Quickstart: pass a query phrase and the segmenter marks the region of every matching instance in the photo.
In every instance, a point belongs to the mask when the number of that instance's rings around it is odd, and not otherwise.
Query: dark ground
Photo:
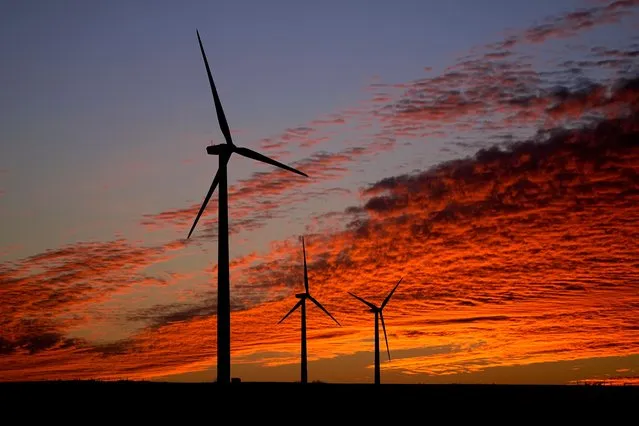
[[[27,403],[29,407],[68,407],[75,411],[82,407],[94,414],[96,409],[108,415],[129,413],[133,409],[138,416],[140,407],[148,407],[149,413],[175,413],[182,410],[202,412],[215,406],[228,412],[231,408],[242,418],[260,413],[267,415],[272,412],[257,407],[269,407],[276,412],[307,406],[314,407],[306,416],[320,417],[346,410],[355,414],[359,411],[364,417],[377,411],[389,413],[431,413],[444,410],[448,415],[463,416],[470,414],[503,416],[515,409],[517,417],[561,412],[577,416],[590,412],[602,411],[613,417],[627,412],[634,423],[639,412],[639,386],[483,385],[451,385],[335,384],[313,383],[302,385],[298,383],[265,383],[243,382],[222,386],[212,383],[162,383],[148,382],[50,381],[48,382],[0,383],[0,405],[6,409]],[[39,413],[37,408],[33,414],[50,413],[46,409]]]

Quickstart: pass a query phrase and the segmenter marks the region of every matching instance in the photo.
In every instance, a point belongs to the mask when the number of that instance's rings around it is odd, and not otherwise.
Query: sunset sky
[[[373,382],[374,316],[349,291],[379,304],[400,278],[405,277],[384,311],[392,360],[381,354],[382,383],[577,383],[582,382],[639,383],[639,0],[329,1],[129,1],[93,2],[62,0],[54,2],[8,2],[0,17],[0,381],[59,379],[121,379],[213,381],[216,375],[217,190],[190,241],[185,238],[217,168],[217,158],[206,155],[206,145],[223,142],[196,36],[199,30],[235,142],[307,172],[309,179],[234,155],[229,164],[232,376],[247,381],[299,381],[300,311],[278,325],[304,287],[300,236],[305,235],[311,292],[342,324],[341,328],[312,304],[307,307],[309,381]]]

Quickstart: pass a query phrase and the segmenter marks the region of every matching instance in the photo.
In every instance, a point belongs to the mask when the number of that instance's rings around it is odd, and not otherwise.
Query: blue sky
[[[208,184],[179,168],[185,160],[211,161],[203,156],[203,145],[220,138],[195,37],[195,28],[200,29],[231,127],[242,131],[238,140],[253,147],[260,138],[272,136],[323,115],[355,105],[366,97],[364,90],[372,81],[399,82],[419,77],[426,66],[442,69],[470,47],[498,39],[503,32],[541,19],[554,12],[572,9],[578,2],[446,2],[401,1],[397,2],[331,1],[314,3],[290,1],[260,2],[111,2],[99,5],[74,0],[51,3],[10,2],[3,13],[1,54],[5,65],[0,73],[4,95],[0,101],[3,181],[2,219],[11,222],[30,214],[31,227],[3,236],[3,245],[20,242],[22,255],[61,244],[77,228],[81,237],[107,238],[115,232],[130,232],[126,219],[146,208],[164,208],[199,197]],[[81,230],[86,222],[98,221],[91,231]],[[250,171],[238,170],[243,164],[233,169],[238,176]]]

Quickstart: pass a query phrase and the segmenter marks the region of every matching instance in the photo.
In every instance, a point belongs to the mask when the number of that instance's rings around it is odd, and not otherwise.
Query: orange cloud
[[[0,265],[0,303],[3,307],[3,314],[0,319],[2,352],[6,354],[27,352],[32,354],[51,348],[66,348],[75,344],[75,340],[65,337],[69,329],[88,320],[87,309],[116,295],[124,293],[134,285],[164,285],[167,279],[145,274],[145,269],[154,264],[169,259],[171,251],[181,248],[182,244],[175,242],[160,247],[143,247],[134,245],[124,240],[116,240],[111,242],[81,243],[35,255],[13,264],[7,263]]]
[[[592,129],[554,133],[547,141],[517,143],[509,151],[485,150],[472,159],[449,162],[425,173],[382,180],[362,192],[369,200],[361,207],[348,209],[347,214],[355,215],[347,232],[327,235],[319,233],[309,240],[312,278],[332,312],[354,332],[344,339],[342,349],[349,353],[367,349],[356,337],[367,338],[371,325],[344,296],[346,289],[378,301],[397,277],[408,274],[386,313],[390,331],[399,350],[420,347],[452,347],[445,357],[398,357],[388,368],[431,374],[448,374],[480,370],[490,366],[633,354],[638,349],[631,336],[634,325],[627,319],[639,301],[636,283],[631,278],[638,273],[634,239],[639,182],[635,179],[639,153],[635,140],[639,127],[636,111],[631,117],[603,122]],[[285,282],[281,276],[273,276],[271,271],[287,270],[287,259],[251,268],[251,282]],[[262,304],[263,315],[270,316],[270,308]],[[295,339],[295,326],[291,329],[291,339]],[[327,291],[334,286],[343,291]]]
[[[571,381],[572,384],[587,385],[595,385],[602,386],[600,385],[613,386],[639,386],[639,376],[606,376],[608,377],[594,378],[584,379]]]
[[[351,223],[344,231],[316,233],[307,237],[311,291],[344,326],[339,329],[319,312],[309,311],[309,356],[311,361],[347,357],[372,351],[372,318],[345,292],[350,291],[378,303],[400,276],[406,276],[384,312],[394,361],[383,365],[387,375],[395,371],[424,380],[428,377],[472,374],[498,367],[637,354],[635,311],[639,301],[636,231],[639,157],[639,112],[635,103],[629,117],[605,120],[589,128],[553,132],[547,139],[514,144],[510,150],[483,150],[471,158],[449,162],[421,173],[387,178],[361,190],[366,202],[341,213]],[[172,304],[139,310],[132,320],[148,322],[150,326],[119,342],[98,345],[65,336],[54,322],[76,304],[99,298],[104,288],[119,288],[117,273],[144,259],[164,256],[163,250],[135,248],[120,242],[108,246],[90,245],[42,254],[12,269],[3,269],[3,306],[13,305],[9,323],[12,334],[0,341],[3,352],[3,380],[73,377],[148,378],[206,369],[215,359],[215,319],[212,298],[187,305]],[[274,242],[269,253],[249,255],[233,260],[233,358],[236,365],[257,364],[265,368],[298,364],[299,326],[294,320],[279,325],[275,324],[290,309],[290,295],[302,288],[299,242]],[[85,268],[104,271],[101,285],[83,284],[89,276]],[[30,275],[50,284],[44,292],[24,279]],[[636,86],[627,83],[617,96],[631,99]],[[44,307],[58,315],[43,315]]]

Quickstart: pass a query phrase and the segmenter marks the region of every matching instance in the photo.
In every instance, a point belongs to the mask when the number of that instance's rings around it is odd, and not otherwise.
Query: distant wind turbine
[[[215,189],[219,183],[218,222],[218,269],[217,334],[217,382],[223,384],[230,383],[230,297],[229,290],[230,284],[228,234],[228,199],[227,176],[227,163],[233,153],[279,167],[288,171],[307,177],[305,173],[288,166],[247,148],[237,146],[233,143],[228,125],[213,79],[212,75],[200,37],[199,33],[196,29],[200,49],[207,72],[219,124],[221,130],[227,143],[210,146],[206,148],[207,154],[219,156],[219,168],[190,230],[187,239],[190,237],[198,221],[209,201]]]
[[[295,297],[301,300],[277,323],[281,323],[298,308],[301,307],[301,383],[307,383],[307,353],[306,330],[306,298],[311,301],[322,310],[339,325],[341,326],[339,322],[314,298],[310,295],[309,288],[304,238],[302,237],[304,260],[304,280],[305,292],[296,294]]]
[[[380,362],[379,339],[379,319],[381,319],[383,329],[386,343],[389,361],[391,360],[383,314],[383,310],[391,298],[393,294],[403,279],[402,277],[384,300],[380,307],[378,307],[372,303],[350,292],[348,293],[368,306],[375,315],[375,384],[380,384]]]

